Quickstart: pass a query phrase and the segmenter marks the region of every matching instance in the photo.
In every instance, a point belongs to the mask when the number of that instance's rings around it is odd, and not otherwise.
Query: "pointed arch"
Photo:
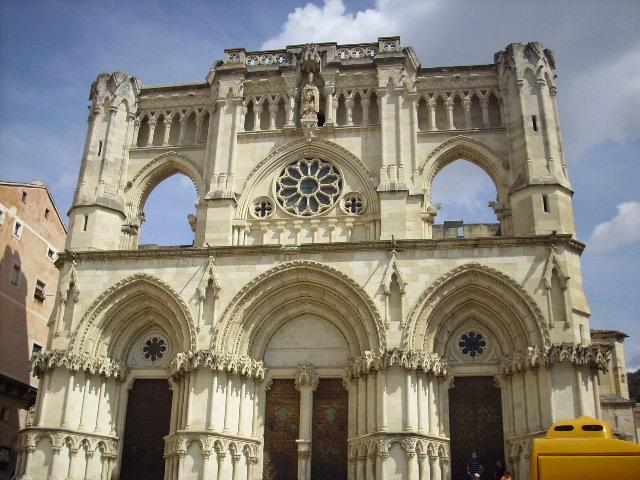
[[[403,333],[403,344],[405,348],[430,350],[442,354],[452,332],[465,321],[472,317],[482,322],[497,338],[503,353],[519,350],[525,350],[530,346],[544,347],[550,344],[549,330],[538,304],[517,282],[507,275],[494,268],[472,262],[456,268],[440,277],[422,293],[408,314],[406,327]]]
[[[190,178],[194,184],[199,199],[205,190],[205,187],[200,166],[184,155],[171,151],[163,154],[157,157],[142,167],[128,183],[127,186],[128,202],[131,206],[132,216],[134,216],[139,212],[141,212],[148,197],[152,190],[165,179],[177,173],[180,173]]]
[[[385,330],[382,320],[371,298],[354,280],[339,270],[317,262],[299,260],[281,264],[259,275],[242,288],[229,303],[214,330],[211,346],[211,350],[249,356],[261,360],[269,341],[278,328],[299,315],[310,313],[333,324],[345,338],[351,357],[369,351],[378,351],[386,347]]]
[[[438,172],[455,160],[463,159],[475,164],[487,173],[495,185],[499,203],[504,201],[507,196],[507,182],[504,165],[497,154],[489,147],[479,141],[465,136],[459,135],[443,142],[431,152],[420,166],[424,188],[430,201],[433,181]]]
[[[257,185],[265,179],[274,175],[289,162],[302,157],[320,157],[333,161],[340,166],[345,174],[355,179],[359,185],[353,187],[360,188],[371,213],[376,214],[379,209],[376,190],[372,180],[373,176],[365,164],[360,159],[344,148],[332,142],[318,138],[308,140],[303,138],[288,143],[276,149],[260,162],[254,168],[249,174],[240,192],[241,196],[238,202],[238,210],[240,218],[248,218],[254,191]]]
[[[176,351],[196,351],[196,331],[190,310],[179,294],[171,286],[154,276],[143,273],[137,273],[121,280],[104,291],[85,312],[71,336],[68,349],[74,353],[108,357],[120,361],[126,353],[126,348],[135,337],[152,323],[159,325],[171,338]],[[136,317],[141,321],[130,321]]]

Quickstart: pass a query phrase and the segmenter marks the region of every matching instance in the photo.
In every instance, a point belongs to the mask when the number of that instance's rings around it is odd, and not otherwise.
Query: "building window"
[[[2,406],[4,407],[0,407],[0,420],[7,422],[10,420],[10,409],[7,407],[6,407]]]
[[[47,218],[48,220],[50,211],[48,208],[45,208],[44,216],[46,220]]]
[[[36,354],[40,353],[42,350],[42,346],[36,343],[33,343],[32,346],[31,357],[32,357]]]
[[[542,194],[543,207],[543,211],[546,213],[548,213],[550,212],[548,195],[546,194]]]
[[[469,331],[461,335],[459,339],[458,345],[462,354],[466,355],[473,358],[480,356],[484,353],[487,344],[481,333],[473,331]]]
[[[83,231],[86,231],[88,226],[88,221],[89,217],[88,215],[84,215],[83,224]]]
[[[23,203],[26,203],[27,197],[27,193],[28,192],[24,191],[22,193],[21,199]]]
[[[14,285],[18,285],[21,272],[21,268],[20,265],[14,264],[11,272],[10,279],[11,283]]]
[[[315,158],[305,158],[291,162],[281,171],[280,176],[276,180],[275,189],[276,198],[283,209],[295,215],[304,216],[312,216],[323,212],[331,208],[339,197],[342,190],[342,176],[336,167],[326,160]]]
[[[537,120],[537,116],[536,115],[532,115],[532,123],[533,131],[537,132],[538,130]]]
[[[46,284],[40,280],[36,279],[36,285],[34,293],[34,298],[40,302],[43,302],[45,299],[45,292]]]
[[[17,238],[21,238],[23,230],[23,223],[17,220],[16,219],[13,230],[13,235]]]
[[[56,252],[50,247],[48,247],[47,250],[47,256],[50,260],[55,261]]]
[[[97,156],[100,157],[102,153],[103,143],[104,142],[100,140],[98,143],[98,149]]]

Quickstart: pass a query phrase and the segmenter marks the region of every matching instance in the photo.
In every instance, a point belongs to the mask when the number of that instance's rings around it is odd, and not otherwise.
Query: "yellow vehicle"
[[[606,422],[589,417],[584,416],[574,420],[558,422],[548,429],[545,438],[535,439],[533,444],[531,458],[531,480],[561,480],[565,479],[576,480],[640,480],[640,445],[620,440],[614,438],[610,425]]]

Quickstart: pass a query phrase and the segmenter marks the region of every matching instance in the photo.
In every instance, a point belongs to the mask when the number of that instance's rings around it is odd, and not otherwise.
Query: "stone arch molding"
[[[339,270],[317,262],[299,260],[283,263],[259,275],[244,286],[232,299],[214,330],[212,339],[211,350],[249,356],[260,361],[270,339],[280,326],[303,314],[312,314],[333,324],[345,338],[352,358],[367,351],[380,351],[386,348],[384,324],[371,298],[354,280]]]
[[[204,184],[202,168],[189,158],[187,156],[171,151],[162,154],[149,162],[142,167],[127,184],[128,203],[133,217],[141,212],[148,197],[152,190],[165,179],[174,174],[179,173],[183,174],[191,179],[196,189],[198,201],[206,190]]]
[[[403,344],[406,349],[423,349],[443,354],[451,334],[466,322],[473,320],[481,323],[495,336],[503,352],[507,353],[533,346],[545,347],[550,345],[549,328],[537,303],[519,283],[495,268],[472,262],[460,266],[441,276],[421,294],[408,314],[406,327],[403,333]]]
[[[117,360],[124,359],[132,343],[146,330],[157,327],[168,336],[173,345],[173,351],[195,351],[197,347],[196,331],[190,310],[182,298],[171,286],[154,276],[143,273],[137,273],[119,281],[100,294],[84,313],[78,325],[73,332],[69,344],[70,353],[107,357]]]
[[[367,204],[372,214],[378,213],[377,195],[372,175],[369,169],[360,159],[344,148],[332,142],[318,138],[308,140],[303,138],[288,143],[277,148],[255,166],[248,176],[242,188],[241,196],[238,202],[238,213],[246,219],[253,198],[255,189],[265,178],[273,176],[289,162],[301,157],[321,157],[335,162],[346,174],[355,178],[360,185]]]
[[[421,164],[419,168],[421,172],[423,187],[430,202],[433,181],[438,172],[457,159],[464,159],[480,167],[492,180],[496,188],[499,202],[504,202],[507,197],[507,190],[508,180],[506,174],[508,167],[491,148],[479,141],[465,136],[457,136],[447,140],[434,149]]]

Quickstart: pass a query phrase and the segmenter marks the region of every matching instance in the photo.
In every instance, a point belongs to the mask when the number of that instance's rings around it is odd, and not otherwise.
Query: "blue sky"
[[[121,70],[139,77],[144,84],[203,81],[212,63],[223,56],[223,48],[242,47],[253,49],[312,41],[369,42],[382,35],[401,35],[403,44],[413,46],[424,66],[435,66],[492,63],[494,53],[514,41],[539,41],[556,52],[561,123],[575,196],[574,205],[579,238],[589,245],[583,256],[584,281],[595,327],[622,329],[631,335],[626,344],[628,367],[640,369],[640,336],[638,303],[640,254],[640,96],[640,1],[602,1],[426,1],[390,0],[368,1],[316,0],[312,3],[289,1],[178,2],[158,1],[117,2],[4,0],[0,4],[0,178],[23,181],[39,178],[49,185],[62,212],[68,211],[75,186],[85,137],[89,87],[98,73]],[[154,190],[145,209],[149,220],[144,226],[143,241],[182,245],[191,241],[184,215],[193,209],[195,190],[185,179],[173,176]],[[446,205],[440,218],[463,218],[467,221],[492,221],[491,213],[485,204],[496,195],[490,182],[472,166],[458,161],[443,171],[434,197]],[[168,234],[163,226],[169,222],[178,226]],[[163,225],[153,220],[163,211]],[[463,190],[467,196],[464,201],[457,200]]]

